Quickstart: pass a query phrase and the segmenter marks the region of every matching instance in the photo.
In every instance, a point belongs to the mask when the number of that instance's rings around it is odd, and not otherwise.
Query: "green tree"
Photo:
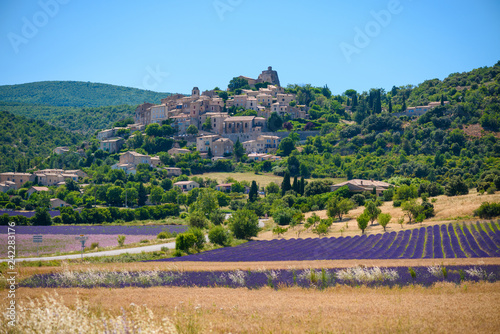
[[[327,208],[327,213],[328,217],[333,218],[334,218],[336,215],[341,222],[342,220],[343,215],[348,213],[354,206],[354,204],[350,199],[344,198],[341,199],[335,196],[329,202]]]
[[[289,156],[291,152],[296,148],[292,139],[288,137],[287,137],[282,140],[281,141],[278,150],[278,155],[285,156]]]
[[[453,176],[450,181],[445,187],[445,193],[447,196],[451,196],[464,195],[468,194],[469,192],[467,185],[460,176]]]
[[[378,217],[378,222],[383,228],[385,233],[386,230],[386,227],[392,218],[392,216],[391,215],[387,213],[388,214],[381,213]]]
[[[249,88],[249,86],[248,81],[240,77],[233,77],[229,83],[228,85],[228,89],[231,91],[233,91],[237,89],[243,89],[247,87]]]
[[[194,212],[196,211],[204,214],[205,218],[209,217],[210,213],[218,209],[219,209],[219,204],[216,190],[209,188],[204,189],[200,189],[197,196],[195,201],[190,205],[190,212]],[[191,193],[192,194],[195,192]]]
[[[273,132],[274,132],[282,128],[283,122],[282,118],[275,112],[272,112],[267,122],[268,129]]]
[[[176,244],[175,246],[176,250],[185,251],[183,252],[188,252],[190,248],[192,248],[195,244],[197,240],[195,236],[191,233],[186,232],[184,233],[178,234],[176,238]]]
[[[137,202],[138,196],[138,192],[136,188],[125,188],[122,194],[122,199],[124,203],[126,202],[127,206],[132,206],[136,204]]]
[[[192,228],[187,232],[194,235],[196,239],[194,246],[197,252],[199,252],[204,248],[205,242],[205,235],[204,235],[202,230],[198,228]]]
[[[195,125],[191,124],[186,130],[186,133],[191,135],[195,135],[198,134],[198,129]]]
[[[195,211],[190,213],[188,223],[190,227],[204,229],[202,228],[206,228],[208,224],[207,219],[204,213],[199,211]]]
[[[147,200],[147,193],[145,188],[142,182],[140,184],[139,182],[138,195],[138,205],[140,206],[144,206]]]
[[[245,150],[239,139],[239,137],[233,147],[233,153],[235,157],[237,162],[242,158],[245,152]]]
[[[291,175],[287,172],[289,171],[285,171],[284,177],[281,186],[281,193],[283,197],[287,191],[291,189],[290,176]]]
[[[47,208],[42,207],[38,207],[37,206],[35,215],[30,219],[32,223],[32,225],[47,226],[51,225],[52,224],[52,220]]]
[[[328,234],[330,226],[331,226],[332,222],[332,220],[330,219],[321,219],[320,223],[314,228],[312,230],[313,233],[318,234],[318,237]]]
[[[250,188],[248,201],[250,202],[254,202],[259,198],[258,191],[258,187],[256,181],[253,180]]]
[[[150,201],[155,204],[159,204],[161,202],[164,191],[162,187],[158,186],[152,186],[150,192]]]
[[[374,222],[378,217],[381,212],[381,209],[377,207],[375,203],[374,202],[370,200],[365,203],[365,208],[364,213],[366,213],[369,218],[370,221],[372,226]]]
[[[267,195],[272,194],[278,194],[280,192],[280,188],[279,185],[274,182],[270,182],[265,188],[266,193]]]
[[[122,194],[123,192],[123,188],[116,186],[112,186],[107,190],[106,194],[107,202],[112,205],[119,206],[123,203]]]
[[[212,124],[210,116],[209,118],[208,116],[202,125],[202,129],[206,131],[211,131],[212,129]]]
[[[229,219],[229,225],[230,229],[236,238],[241,239],[249,239],[257,236],[259,229],[258,222],[258,218],[256,214],[252,211],[247,209],[241,209],[232,214],[232,215]]]
[[[361,229],[363,235],[366,228],[367,228],[370,218],[364,211],[364,213],[357,217],[357,220],[358,228]]]
[[[208,237],[211,243],[225,247],[230,245],[230,236],[229,231],[228,231],[222,226],[214,226],[209,230]]]

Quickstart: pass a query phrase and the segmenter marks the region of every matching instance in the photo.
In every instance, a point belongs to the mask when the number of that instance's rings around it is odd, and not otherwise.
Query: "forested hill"
[[[36,166],[51,154],[54,148],[60,146],[69,146],[77,144],[83,140],[82,136],[51,125],[44,121],[31,119],[14,115],[4,111],[0,111],[0,172],[15,171],[24,171],[30,167]],[[76,153],[64,155],[66,159],[75,158]]]
[[[160,103],[161,98],[165,98],[170,93],[162,93],[127,87],[98,83],[71,81],[44,81],[15,85],[8,85],[0,86],[0,101],[9,102],[15,102],[33,105],[42,105],[74,107],[96,107],[118,105],[137,105],[146,101],[153,103]]]

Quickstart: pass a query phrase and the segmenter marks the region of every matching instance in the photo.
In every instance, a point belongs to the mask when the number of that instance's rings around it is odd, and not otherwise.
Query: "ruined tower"
[[[277,71],[273,70],[271,66],[269,66],[267,70],[263,71],[262,72],[259,76],[257,82],[268,82],[272,84],[273,85],[280,86],[280,84],[278,76]]]

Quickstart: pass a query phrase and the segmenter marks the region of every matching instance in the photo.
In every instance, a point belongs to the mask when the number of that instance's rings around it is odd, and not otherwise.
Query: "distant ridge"
[[[122,105],[131,105],[135,106],[144,102],[159,103],[162,98],[171,95],[171,93],[163,93],[127,87],[108,84],[74,81],[42,81],[30,83],[13,85],[6,85],[0,86],[0,101],[9,102],[14,102],[35,105],[43,105],[69,107],[96,107]]]

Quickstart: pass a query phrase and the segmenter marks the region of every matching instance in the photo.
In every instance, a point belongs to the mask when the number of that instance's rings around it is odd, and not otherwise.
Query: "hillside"
[[[15,171],[23,171],[36,165],[50,155],[55,147],[74,145],[82,141],[82,136],[68,132],[60,128],[49,124],[41,120],[30,119],[14,115],[4,111],[0,111],[0,172]],[[70,159],[75,158],[76,154],[69,154],[65,159]]]
[[[5,102],[0,102],[0,110],[5,111],[20,116],[43,120],[53,125],[69,131],[79,133],[86,136],[92,135],[97,131],[111,127],[114,122],[127,118],[132,117],[135,109],[135,105],[124,105],[95,107],[91,108],[54,106],[42,105],[32,105],[19,103]]]
[[[71,81],[44,81],[15,85],[8,85],[0,86],[0,101],[9,102],[16,102],[31,105],[43,105],[73,107],[96,107],[118,105],[137,105],[146,101],[154,103],[159,103],[161,99],[169,95],[169,93],[162,93],[127,87],[98,83]]]

